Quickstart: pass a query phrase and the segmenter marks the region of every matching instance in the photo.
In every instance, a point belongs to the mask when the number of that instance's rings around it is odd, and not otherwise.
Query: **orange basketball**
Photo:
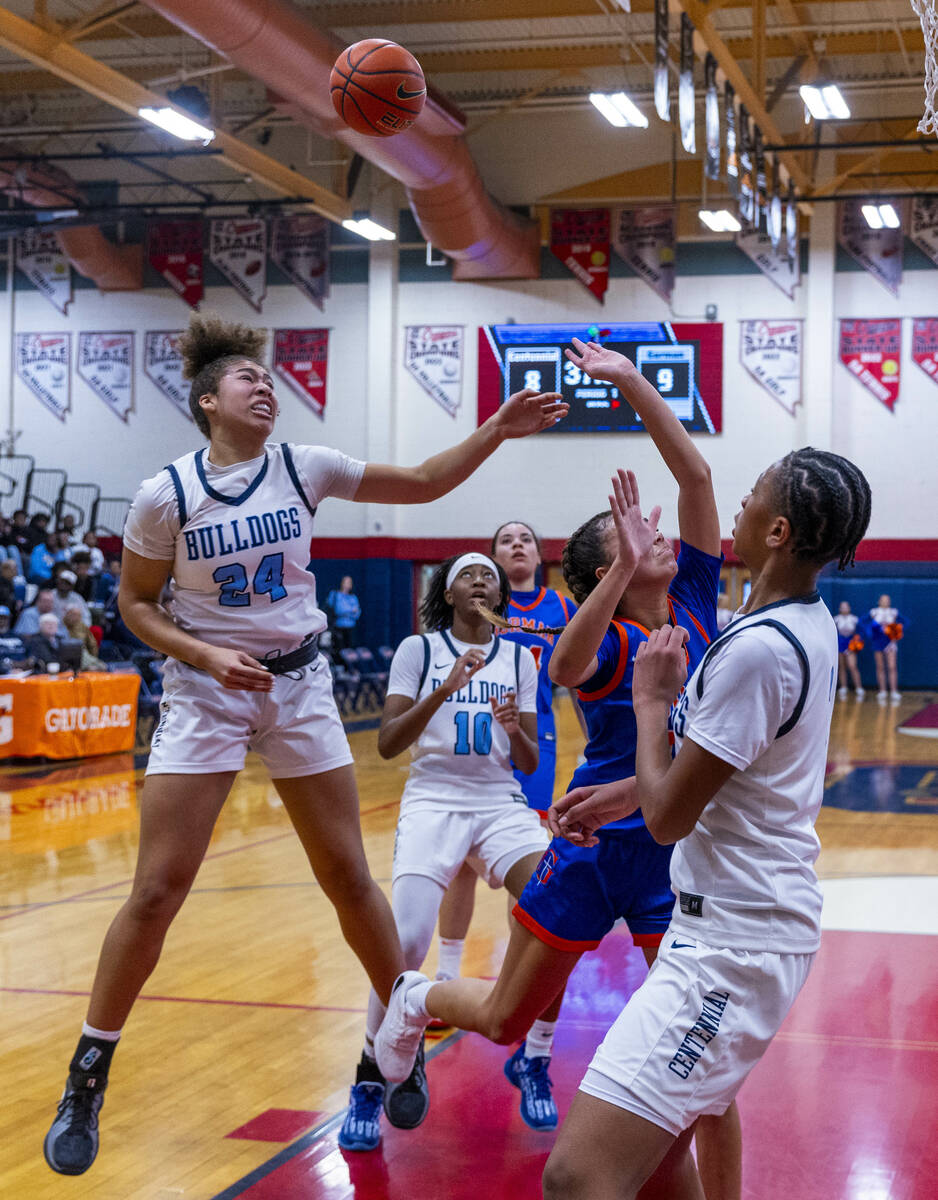
[[[404,131],[413,125],[426,100],[426,82],[419,63],[408,51],[396,43],[382,39],[365,39],[350,46],[341,53],[333,68],[330,79],[331,97],[337,113],[348,126],[357,132],[372,136],[390,136]]]

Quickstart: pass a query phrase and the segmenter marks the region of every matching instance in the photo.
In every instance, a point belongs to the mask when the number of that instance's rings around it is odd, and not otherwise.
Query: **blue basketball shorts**
[[[527,775],[515,770],[514,776],[527,800],[529,807],[541,813],[546,813],[552,804],[555,779],[556,757],[556,736],[553,729],[539,731],[539,760],[537,769],[531,774]]]
[[[670,885],[670,861],[673,847],[657,844],[645,826],[600,833],[598,845],[588,848],[575,847],[563,839],[553,839],[513,910],[514,917],[539,939],[560,950],[581,951],[595,949],[620,917],[625,919],[636,946],[658,946],[671,920],[674,898]]]

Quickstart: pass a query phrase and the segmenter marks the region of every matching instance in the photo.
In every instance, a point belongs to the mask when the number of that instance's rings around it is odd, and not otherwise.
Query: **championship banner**
[[[718,180],[720,171],[720,129],[719,106],[716,75],[717,63],[713,55],[708,52],[705,59],[704,69],[705,87],[705,130],[706,148],[704,160],[704,173],[709,180]]]
[[[183,377],[183,361],[178,346],[183,331],[145,331],[143,365],[144,372],[162,394],[168,398],[182,415],[193,422],[188,402],[191,383]]]
[[[773,250],[771,239],[767,232],[754,227],[743,230],[735,234],[735,243],[781,291],[790,299],[794,299],[794,291],[801,281],[800,256],[797,252],[791,257],[780,246],[778,250]]]
[[[908,235],[915,245],[938,266],[938,198],[931,196],[919,196],[912,200],[910,212],[910,227]]]
[[[16,333],[16,372],[26,385],[59,420],[64,422],[71,408],[70,377],[71,333]]]
[[[787,198],[785,205],[785,220],[786,254],[790,261],[800,260],[800,220],[794,185],[790,179]]]
[[[801,319],[785,320],[741,320],[740,362],[749,374],[793,416],[797,405],[802,402],[801,385],[802,371],[803,323]]]
[[[755,125],[753,137],[753,155],[755,190],[754,224],[760,228],[765,228],[767,221],[767,214],[768,204],[766,167],[763,135],[759,127]]]
[[[618,256],[661,297],[670,304],[674,286],[676,233],[674,208],[670,206],[639,208],[621,208],[614,213],[613,247]]]
[[[668,0],[655,0],[655,20],[654,31],[655,53],[654,78],[654,97],[656,113],[662,121],[670,120],[669,40],[669,7]]]
[[[273,261],[314,305],[321,310],[330,293],[330,225],[324,218],[314,214],[299,214],[275,219],[272,223],[270,256]]]
[[[423,388],[450,416],[454,417],[460,406],[462,389],[463,326],[432,326],[422,325],[405,327],[404,366]]]
[[[204,292],[203,267],[203,235],[202,222],[198,220],[181,221],[151,222],[147,231],[147,258],[152,268],[160,274],[190,307],[197,309]]]
[[[696,153],[694,73],[694,60],[693,41],[694,27],[687,14],[682,11],[680,25],[680,66],[678,100],[679,122],[682,144],[685,151],[691,154]]]
[[[259,313],[266,294],[267,225],[265,220],[250,218],[224,218],[211,220],[209,258],[239,293]]]
[[[79,375],[116,415],[126,423],[130,414],[134,409],[133,375],[134,359],[134,334],[130,332],[80,332],[78,336],[78,353],[77,370]]]
[[[750,225],[754,223],[754,214],[755,202],[751,140],[748,110],[742,103],[739,107],[738,138],[739,175],[738,205],[739,215],[745,224]]]
[[[735,90],[727,80],[724,87],[724,101],[726,132],[726,173],[729,190],[735,198],[738,193],[739,167],[737,135],[737,116],[735,98]]]
[[[783,231],[783,206],[780,191],[780,171],[778,159],[774,158],[772,168],[772,175],[771,194],[767,211],[767,231],[769,235],[773,251],[778,253]]]
[[[845,319],[840,320],[839,358],[851,373],[879,400],[892,412],[899,395],[901,359],[901,318],[877,320]]]
[[[838,202],[838,244],[846,251],[895,297],[898,297],[903,271],[903,228],[894,229],[886,227],[877,230],[870,227],[862,213],[863,200],[847,200]],[[894,198],[892,202],[897,212],[901,212],[900,201]]]
[[[283,379],[291,389],[317,416],[322,417],[326,403],[326,391],[329,329],[274,329],[273,371]]]
[[[29,228],[15,238],[15,259],[17,268],[26,276],[37,290],[51,302],[56,309],[64,314],[73,297],[70,264],[62,250],[55,233],[41,228]]]
[[[912,359],[934,382],[938,384],[938,318],[914,318],[913,322],[912,337]]]
[[[602,303],[608,284],[610,245],[610,213],[608,209],[579,210],[575,209],[554,209],[551,213],[551,251],[592,294]]]

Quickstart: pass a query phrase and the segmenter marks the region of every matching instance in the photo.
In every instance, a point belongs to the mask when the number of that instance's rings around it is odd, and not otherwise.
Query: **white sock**
[[[433,985],[432,981],[426,980],[412,986],[407,992],[405,1000],[405,1012],[408,1017],[418,1018],[422,1020],[428,1020],[430,1015],[426,1008],[426,1000],[430,989]]]
[[[557,1022],[550,1022],[542,1020],[536,1020],[526,1035],[525,1044],[525,1058],[544,1057],[550,1057],[552,1050],[552,1044]]]
[[[112,1031],[103,1031],[91,1026],[87,1022],[83,1022],[82,1029],[82,1034],[99,1040],[116,1043],[121,1037],[122,1030]]]
[[[452,979],[459,978],[461,971],[461,964],[465,943],[464,939],[449,939],[440,937],[439,942],[438,971],[439,975]]]

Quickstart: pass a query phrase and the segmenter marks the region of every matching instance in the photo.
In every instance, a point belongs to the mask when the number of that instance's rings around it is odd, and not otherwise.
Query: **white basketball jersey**
[[[245,651],[257,657],[294,650],[312,635],[326,629],[327,619],[317,604],[315,575],[311,572],[310,547],[316,507],[326,496],[353,498],[366,465],[330,448],[282,444],[267,444],[263,457],[221,469],[210,464],[207,448],[182,457],[141,486],[127,519],[123,540],[131,551],[147,558],[172,562],[172,617],[179,626],[207,643]]]
[[[672,926],[713,946],[780,953],[813,952],[820,942],[821,895],[814,868],[820,845],[813,827],[822,801],[830,726],[836,684],[837,636],[832,617],[816,592],[811,597],[781,602],[737,617],[713,643],[687,685],[673,716],[678,747],[686,737],[737,769],[704,810],[692,832],[676,844],[671,867],[672,887],[677,897]]]
[[[388,694],[406,695],[417,702],[433,692],[447,679],[457,658],[470,649],[480,649],[488,656],[485,664],[462,688],[443,702],[411,749],[412,763],[402,799],[402,807],[463,807],[472,809],[495,803],[511,802],[515,793],[522,804],[526,803],[513,776],[508,734],[494,718],[490,699],[502,700],[507,692],[515,692],[519,712],[536,713],[537,670],[532,653],[525,647],[498,637],[486,646],[471,646],[454,639],[450,630],[405,638],[394,655],[389,675]]]

